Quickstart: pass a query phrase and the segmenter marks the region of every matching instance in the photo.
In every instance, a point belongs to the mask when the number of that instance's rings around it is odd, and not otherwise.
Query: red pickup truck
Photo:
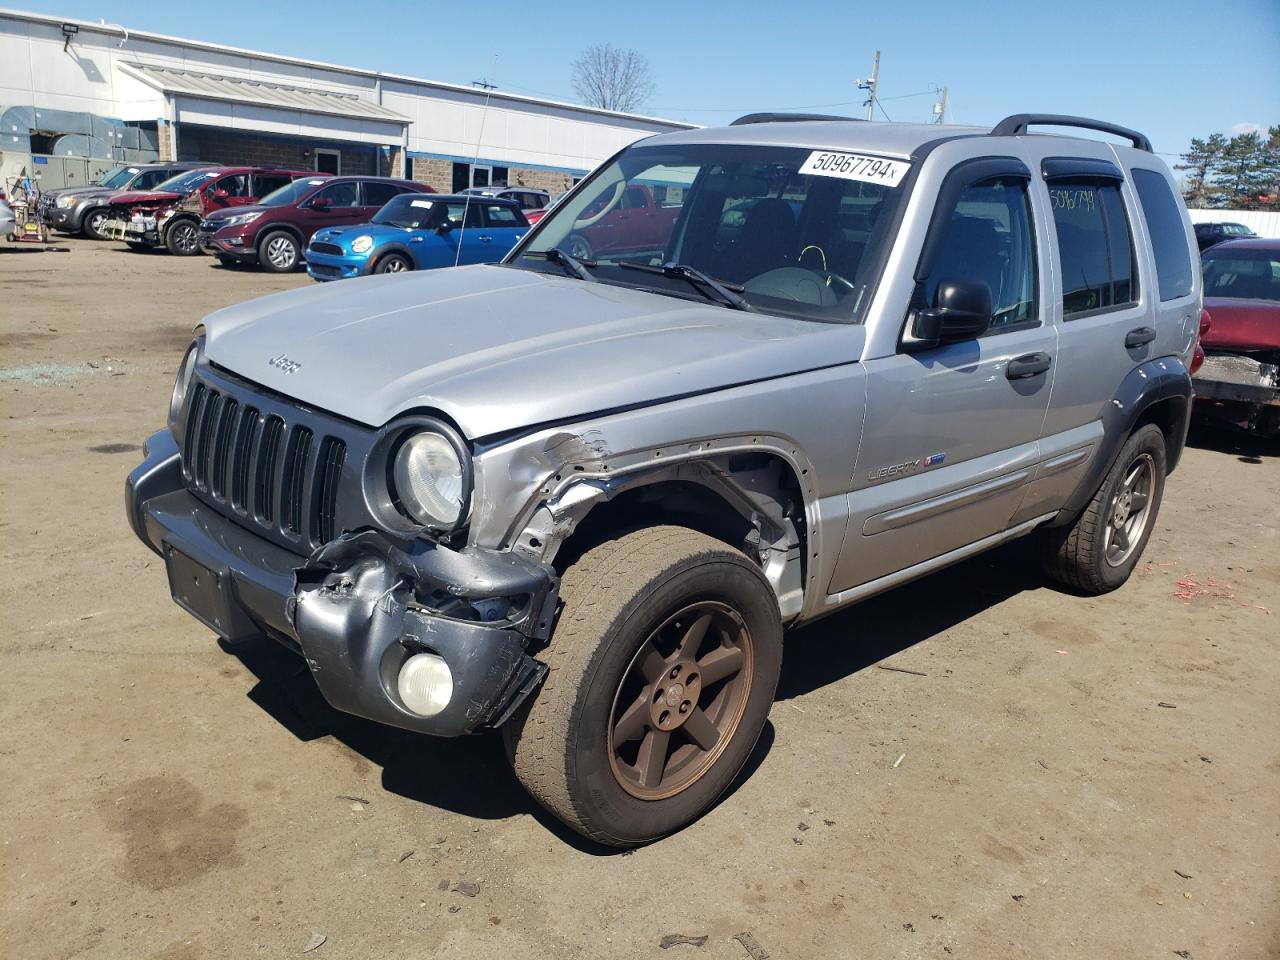
[[[249,167],[212,167],[187,172],[162,183],[153,191],[127,193],[113,198],[104,232],[111,238],[122,240],[135,249],[163,247],[174,255],[187,256],[199,253],[199,223],[210,213],[216,210],[255,203],[261,198],[298,178],[315,176],[314,172],[282,169]]]

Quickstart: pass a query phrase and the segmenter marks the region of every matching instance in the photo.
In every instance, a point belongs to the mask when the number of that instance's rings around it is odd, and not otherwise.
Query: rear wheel
[[[87,211],[82,221],[83,232],[89,238],[97,240],[104,240],[108,238],[105,232],[105,225],[108,219],[108,212],[103,208]]]
[[[165,246],[169,253],[178,256],[191,256],[199,253],[198,225],[190,220],[183,219],[169,225],[165,232]]]
[[[749,756],[767,720],[780,669],[782,629],[774,593],[757,566],[724,543],[683,527],[655,527],[631,533],[591,549],[565,573],[561,590],[564,607],[545,657],[550,673],[535,698],[502,728],[515,774],[538,801],[567,825],[598,842],[619,846],[641,844],[677,830],[703,814],[730,784]]]
[[[300,262],[300,246],[298,240],[291,234],[285,231],[274,231],[266,235],[259,244],[259,261],[263,268],[271,272],[286,273],[296,270]]]
[[[378,274],[397,273],[411,271],[413,266],[410,260],[402,254],[396,253],[390,253],[379,260],[375,267],[374,272]]]
[[[1127,580],[1139,560],[1154,527],[1162,497],[1166,470],[1166,450],[1162,431],[1155,424],[1145,424],[1129,437],[1116,461],[1084,511],[1068,526],[1046,529],[1040,532],[1042,564],[1048,577],[1088,594],[1101,594],[1117,588]]]
[[[589,241],[580,233],[573,233],[567,239],[566,244],[567,252],[576,259],[581,260],[588,261],[592,259],[593,251]]]

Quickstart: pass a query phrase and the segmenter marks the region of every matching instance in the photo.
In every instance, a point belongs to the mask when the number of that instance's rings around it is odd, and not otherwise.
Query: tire
[[[108,219],[108,211],[104,208],[96,208],[86,212],[82,220],[82,231],[87,238],[98,240],[105,240],[109,239],[102,227]]]
[[[633,846],[673,833],[705,813],[739,773],[754,747],[770,711],[781,662],[782,629],[774,593],[757,566],[722,542],[686,528],[663,526],[632,532],[592,548],[565,572],[560,595],[564,605],[544,658],[550,670],[540,691],[502,729],[513,771],[531,795],[559,820],[594,841],[613,846]],[[659,743],[666,761],[645,765]],[[697,674],[704,670],[719,677],[705,682]],[[690,732],[696,725],[702,745]]]
[[[265,235],[258,245],[259,263],[266,271],[278,273],[286,273],[296,271],[302,262],[300,243],[291,233],[281,230],[276,230]]]
[[[570,255],[579,260],[585,261],[589,261],[593,259],[593,251],[590,242],[580,233],[574,233],[567,238],[565,248]]]
[[[378,274],[408,272],[414,269],[412,262],[405,255],[397,253],[390,253],[381,258],[375,265],[373,273]]]
[[[164,245],[170,254],[177,256],[192,256],[200,253],[198,224],[188,219],[181,219],[169,225],[165,230]]]
[[[1053,580],[1086,594],[1097,595],[1116,589],[1126,582],[1141,556],[1155,524],[1163,494],[1167,461],[1163,432],[1154,424],[1145,424],[1129,437],[1112,467],[1084,511],[1068,526],[1046,529],[1040,532],[1041,562],[1046,574]]]

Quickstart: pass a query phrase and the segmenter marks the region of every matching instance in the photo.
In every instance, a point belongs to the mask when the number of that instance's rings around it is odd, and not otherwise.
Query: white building
[[[159,35],[125,28],[0,9],[0,178],[39,174],[45,187],[85,182],[116,163],[162,158],[413,177],[443,192],[502,181],[560,191],[626,144],[651,134],[687,128],[688,124],[428,80]]]

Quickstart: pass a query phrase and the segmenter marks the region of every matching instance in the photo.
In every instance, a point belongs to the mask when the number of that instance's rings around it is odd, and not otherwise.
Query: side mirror
[[[329,203],[325,200],[317,198],[316,200],[312,201],[309,206],[313,211],[320,212],[326,212],[329,208]]]
[[[986,332],[992,322],[994,309],[990,289],[985,282],[968,280],[941,280],[936,288],[933,306],[915,312],[910,328],[910,337],[903,346],[910,350],[921,350],[947,343],[973,339]]]
[[[452,232],[453,226],[450,220],[446,219],[434,228],[436,233],[442,236]]]
[[[209,190],[209,196],[215,199],[224,199],[229,197],[229,193],[226,189],[220,188]]]

